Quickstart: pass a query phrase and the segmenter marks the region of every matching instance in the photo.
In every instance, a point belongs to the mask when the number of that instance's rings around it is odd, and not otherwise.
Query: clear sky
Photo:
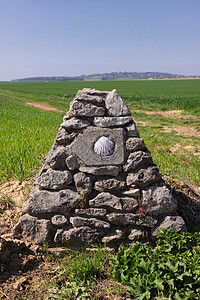
[[[69,76],[117,71],[130,71],[143,72],[152,71],[165,72],[188,75],[200,75],[200,0],[0,0],[0,80],[8,80],[36,76]]]

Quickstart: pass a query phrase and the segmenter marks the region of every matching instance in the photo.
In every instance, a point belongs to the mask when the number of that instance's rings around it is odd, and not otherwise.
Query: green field
[[[111,90],[115,88],[132,111],[133,118],[137,123],[140,134],[144,139],[147,146],[152,153],[154,158],[154,162],[159,166],[162,174],[167,176],[174,177],[178,174],[187,180],[199,185],[200,179],[199,173],[200,167],[199,159],[200,131],[200,79],[188,80],[144,80],[122,81],[74,82],[0,82],[0,182],[6,181],[15,178],[23,180],[35,174],[42,163],[42,159],[50,149],[65,112],[68,110],[69,103],[74,97],[79,89],[86,87],[95,88],[101,90]],[[154,115],[148,115],[144,112],[136,112],[134,110],[162,111],[171,110],[182,110],[182,114],[191,114],[187,117],[173,118],[169,116],[164,116],[160,114]],[[26,106],[24,102],[47,102],[52,106],[64,112],[52,112],[42,111],[35,108]],[[191,127],[196,130],[196,134],[178,134],[175,130],[177,126],[185,130],[185,128],[190,132]],[[180,149],[177,151],[171,151],[177,144]],[[165,131],[167,126],[170,132]]]

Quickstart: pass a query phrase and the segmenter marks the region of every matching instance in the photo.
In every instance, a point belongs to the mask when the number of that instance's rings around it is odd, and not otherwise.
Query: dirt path
[[[157,115],[157,114],[161,115],[165,117],[180,118],[188,119],[189,118],[198,118],[195,116],[187,114],[183,114],[183,111],[181,110],[164,111],[151,111],[137,110],[133,110],[136,112],[140,113],[144,113],[148,115]]]
[[[35,107],[46,111],[50,111],[63,112],[63,111],[56,109],[58,108],[53,107],[47,102],[25,102],[26,105]]]

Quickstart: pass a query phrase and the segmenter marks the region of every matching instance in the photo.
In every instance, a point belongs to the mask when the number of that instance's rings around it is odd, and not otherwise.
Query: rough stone
[[[63,215],[54,215],[51,219],[51,223],[55,226],[65,226],[63,225],[69,224],[68,219]]]
[[[124,132],[122,128],[114,128],[116,129],[90,127],[83,132],[83,134],[79,135],[71,145],[70,148],[72,152],[77,156],[84,162],[86,166],[106,166],[119,165],[124,163]],[[115,145],[115,149],[113,154],[109,156],[100,156],[94,152],[94,145],[97,140],[102,136],[106,137],[113,141]]]
[[[91,228],[87,226],[84,227],[72,228],[68,230],[57,230],[57,232],[54,239],[55,242],[59,242],[66,243],[73,246],[73,245],[78,246],[81,242],[84,243],[92,243],[96,241],[97,239],[103,235],[103,232],[100,231],[96,229]]]
[[[73,100],[70,104],[70,110],[69,108],[68,116],[74,117],[86,117],[84,116],[91,117],[100,116],[104,116],[105,112],[105,110],[103,107],[99,107],[87,101],[81,101]]]
[[[94,207],[100,208],[99,207],[111,208],[115,210],[122,210],[122,204],[119,197],[116,196],[112,194],[103,192],[99,194],[98,194],[95,198],[89,201],[89,206]]]
[[[121,192],[123,195],[132,197],[137,198],[140,196],[140,190],[138,189],[128,189],[130,190],[122,191]]]
[[[95,117],[93,122],[96,126],[101,127],[107,127],[120,126],[124,125],[132,121],[131,117],[127,116],[123,117]]]
[[[47,171],[37,178],[36,183],[37,184],[42,188],[55,190],[59,190],[65,188],[71,183],[73,179],[71,173],[68,171],[56,171],[52,169],[47,170]]]
[[[74,180],[77,191],[80,195],[84,195],[86,196],[90,194],[92,190],[92,181],[90,177],[85,175],[85,174],[81,172],[74,175]]]
[[[137,209],[138,204],[137,200],[133,198],[123,198],[121,199],[122,203],[122,206],[124,211],[131,211],[135,209],[136,207]]]
[[[88,208],[86,209],[75,209],[75,214],[80,215],[89,216],[98,217],[102,217],[106,215],[107,211],[106,209],[102,208]]]
[[[76,208],[75,207],[79,200],[79,194],[70,190],[66,189],[67,190],[62,190],[58,192],[54,192],[44,191],[36,192],[30,199],[23,209],[23,211],[32,215],[39,215],[49,213],[65,213],[74,208]]]
[[[94,218],[86,218],[75,216],[77,217],[71,217],[70,219],[70,223],[75,227],[89,226],[91,227],[102,228],[106,229],[110,228],[110,224],[104,221]]]
[[[65,151],[63,150],[59,150],[60,149],[56,150],[50,150],[45,159],[45,164],[47,164],[53,169],[59,169],[64,167],[65,165]]]
[[[115,229],[109,232],[102,238],[101,242],[104,243],[111,243],[125,238],[125,235],[123,230],[119,229]]]
[[[110,166],[94,167],[90,167],[80,166],[79,170],[82,172],[87,173],[98,176],[108,175],[109,176],[116,176],[118,175],[120,171],[120,167],[118,166]]]
[[[65,161],[67,166],[70,171],[73,171],[78,168],[78,162],[76,158],[72,155],[71,155],[67,157]]]
[[[58,144],[67,143],[71,142],[78,134],[79,133],[72,132],[68,132],[62,127],[60,127],[58,131],[58,133],[55,140]]]
[[[52,233],[52,228],[50,220],[43,219],[39,219],[26,214],[21,217],[18,222],[15,226],[14,229],[15,234],[20,234],[24,237],[29,241],[39,244],[43,243],[45,240],[49,240],[51,238],[53,231]]]
[[[61,127],[68,129],[78,129],[87,128],[90,124],[90,122],[84,119],[71,118],[71,119],[64,121],[61,125]]]
[[[98,180],[95,182],[94,189],[101,192],[108,191],[119,190],[125,188],[126,185],[124,181],[119,179],[119,180],[111,178],[110,179],[106,179]]]
[[[130,172],[127,176],[126,182],[128,186],[132,185],[142,187],[144,187],[155,182],[157,182],[161,180],[161,179],[158,166],[153,165],[155,166],[148,166],[144,167],[144,166],[137,170]]]
[[[75,98],[77,100],[82,100],[96,104],[104,104],[105,98],[108,93],[107,91],[100,91],[93,89],[88,88],[84,88],[84,89],[78,91],[78,92]]]
[[[128,158],[127,162],[124,166],[124,171],[127,172],[127,171],[136,169],[139,166],[143,164],[143,165],[149,163],[149,164],[153,163],[152,156],[149,152],[137,151],[130,154]]]
[[[145,190],[142,191],[143,197],[143,202],[145,209],[150,210],[148,211],[152,214],[150,215],[156,216],[164,214],[169,214],[174,212],[177,208],[177,204],[176,200],[172,197],[172,193],[171,192],[164,183],[160,183],[152,186],[148,186]]]
[[[133,151],[144,150],[145,148],[145,144],[143,139],[138,137],[133,137],[129,138],[126,142],[126,149],[131,152]]]
[[[108,214],[106,216],[108,221],[112,224],[120,226],[133,225],[149,227],[154,227],[157,222],[158,221],[149,216],[143,217],[138,214],[128,213],[118,213],[112,212],[114,213]]]
[[[131,116],[131,113],[129,109],[122,99],[121,98],[117,92],[115,88],[114,90],[113,90],[107,94],[107,96],[105,100],[105,103],[107,110],[109,116],[116,116],[114,117],[123,116]]]
[[[187,231],[185,223],[181,216],[165,216],[161,221],[153,230],[152,228],[152,238],[155,240],[158,233],[161,232],[162,228],[169,230],[169,229],[175,231],[176,233],[185,232]]]
[[[143,239],[144,235],[144,231],[143,231],[139,229],[132,229],[129,234],[128,237],[129,240],[134,241],[141,241]]]
[[[125,130],[126,128],[127,134],[130,138],[131,137],[139,137],[139,133],[136,126],[135,122],[132,120],[130,124],[126,125]]]

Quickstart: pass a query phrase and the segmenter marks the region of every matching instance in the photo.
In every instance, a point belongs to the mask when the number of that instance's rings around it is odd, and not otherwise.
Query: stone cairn
[[[153,162],[151,154],[145,146],[144,140],[140,137],[135,124],[131,117],[131,112],[119,95],[116,90],[110,92],[84,88],[78,92],[75,98],[70,104],[70,108],[64,118],[52,147],[44,160],[43,166],[35,180],[35,183],[28,202],[23,207],[23,214],[16,225],[14,231],[16,235],[21,236],[27,240],[39,244],[46,240],[55,243],[78,248],[84,247],[98,242],[113,247],[117,247],[122,244],[129,246],[133,245],[136,240],[154,239],[162,227],[179,231],[186,230],[184,220],[176,213],[177,203],[159,173],[159,169]]]

